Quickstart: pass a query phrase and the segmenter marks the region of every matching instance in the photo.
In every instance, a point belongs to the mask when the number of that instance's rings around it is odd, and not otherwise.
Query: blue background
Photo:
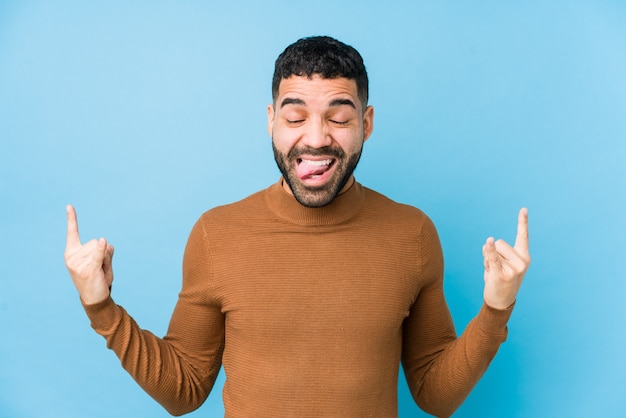
[[[626,406],[624,243],[626,127],[626,1],[445,1],[355,2],[233,1],[226,5],[200,1],[58,2],[0,0],[0,417],[163,417],[168,415],[136,385],[90,327],[63,263],[66,203],[77,206],[83,241],[105,235],[115,246],[115,297],[145,328],[164,335],[180,286],[180,265],[187,234],[200,213],[214,206],[238,200],[278,180],[265,123],[274,61],[286,45],[305,35],[330,34],[358,48],[364,56],[371,78],[371,103],[376,108],[375,132],[367,143],[357,174],[359,181],[393,198],[423,208],[438,225],[446,259],[446,293],[459,333],[482,303],[482,244],[488,235],[514,240],[517,210],[524,205],[530,208],[532,263],[511,320],[509,338],[478,385],[455,417],[556,417],[623,416]],[[207,401],[193,416],[222,416],[221,381]],[[424,416],[413,403],[401,379],[400,417]]]

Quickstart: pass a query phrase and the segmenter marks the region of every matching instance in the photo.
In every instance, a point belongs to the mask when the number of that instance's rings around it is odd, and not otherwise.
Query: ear
[[[269,104],[267,108],[268,123],[267,127],[270,138],[274,137],[273,136],[273,127],[275,115],[274,106],[273,104]]]
[[[373,106],[368,106],[364,112],[363,121],[363,140],[364,142],[369,138],[373,131],[374,127],[374,110]]]

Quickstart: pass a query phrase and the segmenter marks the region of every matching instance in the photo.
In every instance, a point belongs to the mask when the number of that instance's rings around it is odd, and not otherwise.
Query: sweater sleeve
[[[403,350],[403,366],[409,387],[416,402],[424,411],[439,417],[448,417],[458,408],[484,373],[507,334],[506,325],[511,313],[512,307],[507,310],[497,310],[484,305],[476,316],[469,324],[461,336],[457,338],[452,319],[443,293],[443,258],[439,241],[434,225],[429,221],[424,225],[420,238],[420,268],[425,282],[404,325]]]
[[[111,298],[94,305],[83,305],[95,331],[106,339],[108,348],[112,349],[120,359],[122,365],[143,389],[173,415],[182,415],[198,408],[206,399],[213,386],[220,368],[224,341],[224,318],[219,306],[213,299],[210,289],[211,265],[207,241],[202,225],[199,221],[192,230],[185,251],[183,266],[183,285],[166,336],[160,339],[146,330],[142,330],[129,314],[121,307],[115,304]]]

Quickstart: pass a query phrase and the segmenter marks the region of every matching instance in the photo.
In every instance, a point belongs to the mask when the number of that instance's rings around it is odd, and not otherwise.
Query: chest
[[[326,231],[307,231],[250,229],[245,239],[229,241],[212,254],[215,291],[226,319],[227,336],[244,338],[248,341],[265,338],[269,335],[281,336],[290,341],[298,341],[302,344],[313,344],[320,338],[346,344],[367,334],[373,341],[394,339],[399,335],[401,326],[418,294],[420,285],[419,273],[416,269],[417,249],[410,239],[362,230],[336,228]]]

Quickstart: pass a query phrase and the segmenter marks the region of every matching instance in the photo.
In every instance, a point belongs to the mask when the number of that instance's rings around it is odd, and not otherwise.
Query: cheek
[[[298,140],[299,136],[297,130],[291,129],[284,129],[279,126],[275,126],[273,132],[272,139],[275,147],[282,152],[286,154],[291,150]]]
[[[335,139],[336,141],[346,153],[351,154],[358,152],[362,149],[363,143],[363,135],[361,131],[345,129],[335,135]]]

